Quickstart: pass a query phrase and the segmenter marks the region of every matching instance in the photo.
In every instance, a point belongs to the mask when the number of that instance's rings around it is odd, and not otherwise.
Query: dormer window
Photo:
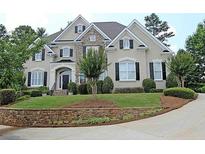
[[[42,61],[42,52],[38,52],[40,53],[35,53],[35,61]]]
[[[90,35],[90,37],[89,37],[91,42],[95,42],[96,40],[96,35]]]
[[[130,48],[130,44],[129,39],[123,39],[123,49],[129,49]]]
[[[119,41],[120,49],[133,49],[133,40],[128,38],[125,38]]]
[[[81,33],[85,30],[85,26],[81,24],[80,24],[76,26],[75,27],[75,33]]]

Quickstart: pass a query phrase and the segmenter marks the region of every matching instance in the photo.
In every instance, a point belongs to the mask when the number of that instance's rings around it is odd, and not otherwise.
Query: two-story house
[[[51,89],[60,90],[67,89],[67,85],[69,82],[84,83],[86,80],[85,76],[81,73],[77,64],[82,57],[85,56],[88,49],[92,48],[97,50],[100,46],[104,48],[107,55],[107,62],[110,63],[107,70],[99,77],[102,81],[106,76],[110,76],[114,83],[114,88],[131,87],[142,87],[142,81],[146,78],[151,78],[155,80],[157,88],[161,89],[165,88],[165,81],[167,74],[167,68],[164,61],[174,53],[144,28],[137,20],[133,20],[127,27],[117,22],[96,22],[90,23],[80,15],[72,21],[65,29],[48,36],[48,43],[45,45],[43,50],[36,54],[25,63],[26,86],[31,87],[47,86]]]

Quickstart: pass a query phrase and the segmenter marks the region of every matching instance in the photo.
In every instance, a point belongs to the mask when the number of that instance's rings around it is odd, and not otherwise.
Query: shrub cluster
[[[156,89],[156,84],[153,79],[147,78],[148,79],[144,79],[142,84],[145,92],[150,92],[151,89]]]
[[[31,97],[37,97],[42,96],[42,91],[38,90],[32,90],[31,93]]]
[[[143,93],[144,91],[145,90],[141,87],[136,87],[134,88],[115,88],[114,93]]]
[[[6,105],[15,101],[16,97],[16,93],[14,89],[4,89],[0,90],[0,105]]]
[[[104,79],[102,87],[102,92],[105,93],[111,93],[113,89],[114,85],[112,79],[108,76]]]
[[[70,82],[68,85],[68,91],[72,93],[74,94],[72,95],[76,95],[77,93],[77,84],[73,82]]]
[[[87,88],[87,84],[83,83],[84,84],[80,84],[78,87],[78,90],[79,94],[88,94]]]
[[[166,81],[166,87],[168,88],[177,87],[178,85],[176,76],[172,73],[171,73],[167,76]]]
[[[97,81],[97,92],[98,94],[102,94],[103,92],[102,88],[103,86],[103,82],[104,81],[101,80]]]
[[[162,93],[163,91],[163,89],[150,89],[150,93]]]
[[[188,88],[182,88],[178,87],[176,88],[169,88],[164,90],[163,92],[165,96],[171,96],[187,99],[195,99],[196,97],[196,93],[192,90]]]

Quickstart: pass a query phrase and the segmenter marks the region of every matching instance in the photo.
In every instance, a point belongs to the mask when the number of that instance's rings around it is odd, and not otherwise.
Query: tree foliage
[[[190,53],[186,52],[180,52],[175,56],[171,57],[168,62],[168,66],[171,72],[172,73],[177,76],[178,86],[180,87],[184,87],[184,84],[187,78],[191,73],[195,71],[196,67],[194,60],[194,59]]]
[[[38,27],[37,30],[37,34],[40,38],[41,37],[47,36],[46,31],[46,29],[42,27]]]
[[[168,31],[170,27],[168,25],[167,21],[164,21],[160,20],[158,16],[154,13],[150,14],[152,15],[147,16],[144,18],[145,22],[145,26],[147,30],[157,38],[164,44],[167,46],[171,46],[167,43],[168,41],[167,39],[176,35],[172,32],[168,32]]]
[[[204,82],[205,80],[205,46],[205,19],[203,22],[198,24],[196,31],[191,35],[190,35],[186,41],[186,50],[194,57],[197,68],[196,67],[196,72],[190,77],[190,81],[194,83],[195,82]]]
[[[23,65],[34,53],[39,51],[42,48],[45,41],[42,39],[38,41],[35,41],[38,37],[35,31],[29,26],[19,26],[9,35],[5,29],[5,33],[6,32],[4,35],[8,37],[2,37],[0,40],[0,89],[7,88],[17,88],[22,86],[22,82],[24,81],[23,70]]]
[[[100,75],[101,74],[106,70],[108,65],[106,61],[106,56],[105,52],[103,48],[99,48],[99,51],[91,50],[93,49],[88,50],[88,52],[86,56],[80,60],[79,64],[78,64],[82,73],[87,77],[90,84],[92,88],[92,93],[94,96],[97,92],[97,88],[96,83]]]

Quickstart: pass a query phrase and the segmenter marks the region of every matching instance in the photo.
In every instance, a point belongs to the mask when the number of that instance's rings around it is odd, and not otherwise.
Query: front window
[[[96,35],[90,35],[90,41],[94,42],[95,40],[96,42]]]
[[[43,86],[43,71],[33,71],[31,74],[31,86]]]
[[[105,71],[99,76],[99,80],[104,80],[107,76],[107,71]]]
[[[119,70],[120,80],[135,80],[136,77],[135,64],[133,61],[122,61],[124,62],[120,62],[119,65]]]
[[[99,50],[99,46],[87,46],[86,49],[87,54],[89,50],[92,49],[92,51],[98,51]]]
[[[159,61],[155,61],[157,62],[153,62],[154,74],[154,79],[157,80],[162,80],[162,63]]]
[[[63,57],[69,57],[69,48],[64,48],[63,51]]]
[[[129,49],[130,48],[130,44],[129,39],[124,39],[123,42],[123,48],[125,49]]]
[[[79,79],[80,85],[82,83],[86,83],[86,79],[84,74],[82,73],[80,73]]]
[[[35,61],[41,61],[42,59],[42,52],[38,52],[40,53],[35,53]]]
[[[83,25],[78,25],[77,30],[78,34],[79,33],[83,32]]]

